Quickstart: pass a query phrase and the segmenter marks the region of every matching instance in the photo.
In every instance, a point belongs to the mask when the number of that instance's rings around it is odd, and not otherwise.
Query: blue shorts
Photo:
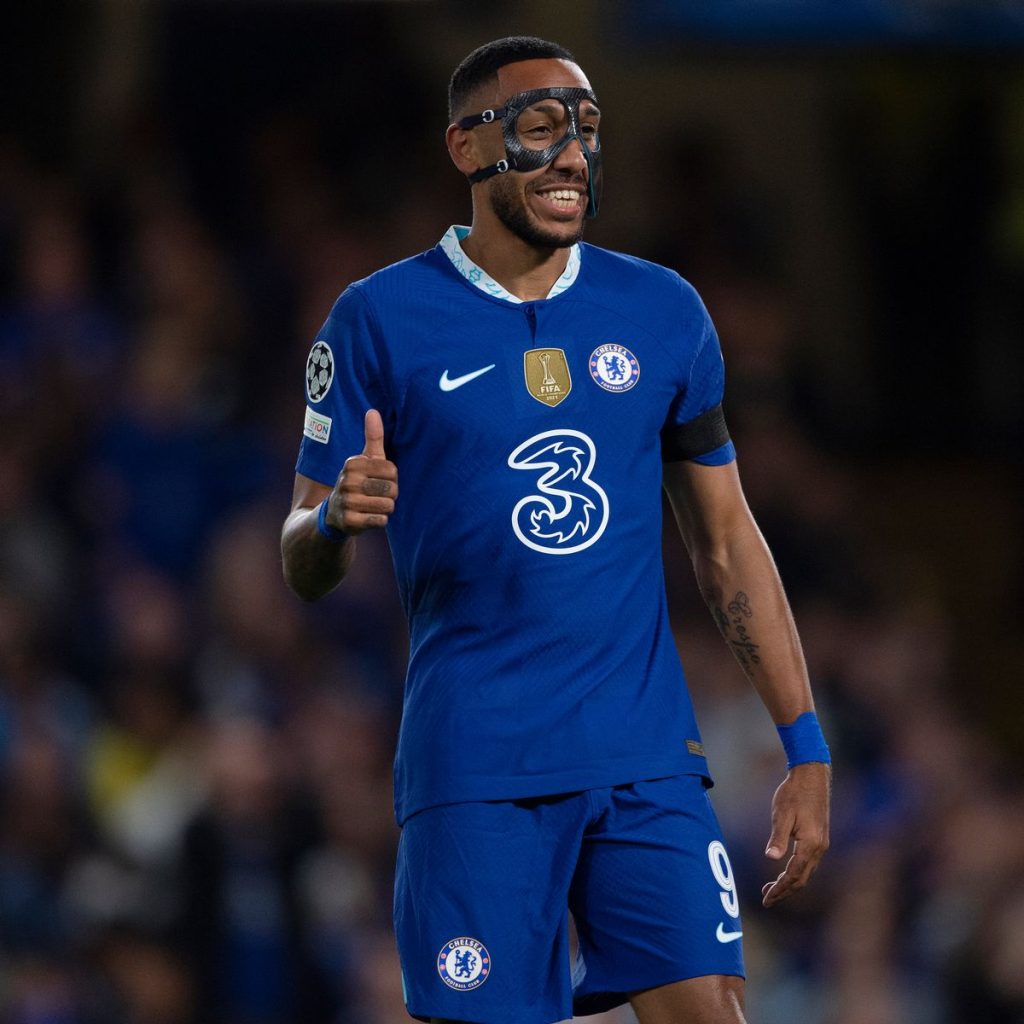
[[[511,801],[453,804],[426,809],[407,819],[401,835],[396,876],[394,915],[408,1012],[423,1021],[434,1017],[485,1024],[552,1024],[578,1014],[596,1013],[625,1002],[629,993],[692,977],[744,974],[737,893],[720,831],[701,776],[688,775],[555,796]],[[572,964],[569,953],[570,911],[578,934],[579,952]]]

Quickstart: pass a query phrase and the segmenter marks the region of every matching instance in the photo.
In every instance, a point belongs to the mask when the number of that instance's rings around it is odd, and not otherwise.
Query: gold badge
[[[524,371],[526,386],[530,395],[543,404],[554,407],[564,400],[570,393],[572,386],[571,377],[564,350],[556,348],[542,348],[530,350],[524,353]]]

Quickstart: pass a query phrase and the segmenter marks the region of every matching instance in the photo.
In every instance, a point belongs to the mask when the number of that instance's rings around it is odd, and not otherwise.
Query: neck
[[[537,248],[501,226],[501,232],[486,230],[475,217],[470,232],[461,242],[462,248],[471,259],[509,292],[524,301],[545,299],[557,280],[565,270],[569,254],[569,247]]]

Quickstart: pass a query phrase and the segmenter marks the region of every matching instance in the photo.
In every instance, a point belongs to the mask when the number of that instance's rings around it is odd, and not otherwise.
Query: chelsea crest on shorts
[[[476,939],[469,937],[460,937],[451,940],[444,945],[438,955],[437,966],[438,974],[447,986],[458,991],[467,991],[477,988],[487,980],[491,967],[490,955],[486,947]]]

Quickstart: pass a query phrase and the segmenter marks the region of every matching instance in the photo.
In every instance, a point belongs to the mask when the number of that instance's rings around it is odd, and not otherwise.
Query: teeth
[[[578,203],[578,193],[570,189],[561,189],[543,193],[548,200],[563,203]]]

